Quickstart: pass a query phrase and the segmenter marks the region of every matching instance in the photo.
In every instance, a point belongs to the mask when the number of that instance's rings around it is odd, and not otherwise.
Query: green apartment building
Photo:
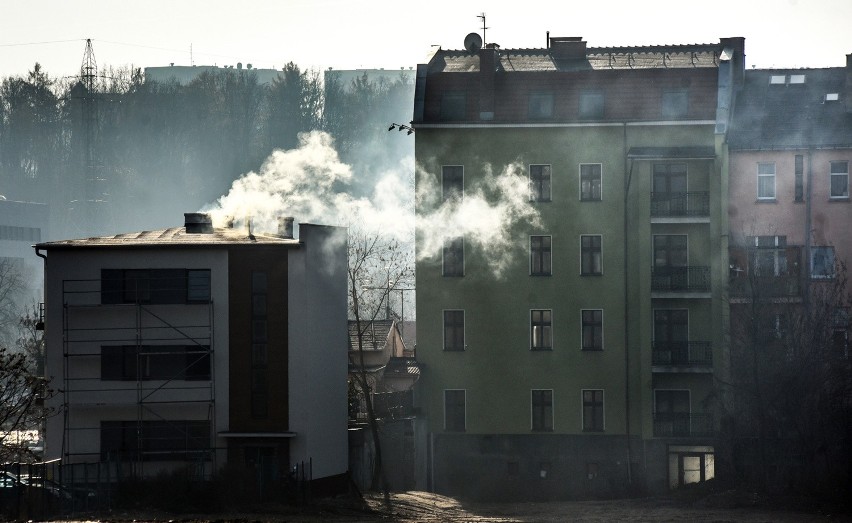
[[[589,48],[581,38],[549,38],[546,49],[501,49],[496,44],[470,45],[466,51],[435,50],[428,63],[418,65],[414,115],[418,202],[417,263],[418,358],[422,371],[417,397],[426,425],[421,432],[421,482],[436,492],[477,497],[536,499],[609,495],[642,488],[654,491],[711,478],[715,469],[713,399],[714,381],[724,373],[727,259],[727,160],[725,138],[731,104],[744,70],[744,38],[726,38],[715,44],[605,48]],[[498,208],[507,197],[488,184],[507,167],[524,177],[521,216],[507,227],[509,242],[494,246],[467,222],[484,217],[471,203],[475,198]]]

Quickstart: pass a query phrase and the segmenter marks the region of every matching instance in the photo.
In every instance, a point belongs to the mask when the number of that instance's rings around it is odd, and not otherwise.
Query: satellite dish
[[[467,51],[471,52],[475,52],[479,50],[482,46],[482,39],[479,34],[474,32],[467,35],[464,40],[464,46]]]

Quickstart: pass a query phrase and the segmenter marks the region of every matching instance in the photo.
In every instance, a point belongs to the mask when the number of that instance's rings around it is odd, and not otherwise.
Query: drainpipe
[[[625,397],[625,421],[627,452],[627,468],[628,484],[632,484],[632,456],[630,418],[631,414],[630,403],[630,372],[629,329],[629,306],[628,301],[629,297],[628,272],[629,268],[628,259],[628,198],[634,165],[633,161],[628,159],[627,148],[627,132],[626,123],[623,123],[623,137],[624,169],[627,174],[624,192],[623,215],[623,255],[624,265],[623,269],[624,283],[624,334],[623,343],[624,347]]]
[[[806,310],[809,304],[810,274],[810,269],[812,234],[812,190],[813,172],[812,167],[813,157],[813,148],[809,147],[807,151],[807,185],[805,193],[805,205],[806,209],[804,238],[805,244],[805,260],[803,260],[804,272],[803,297],[803,303]]]

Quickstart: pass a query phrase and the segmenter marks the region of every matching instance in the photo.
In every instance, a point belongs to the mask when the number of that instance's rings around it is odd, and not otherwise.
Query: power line
[[[15,43],[7,44],[0,44],[0,47],[16,47],[20,46],[41,45],[48,44],[65,43],[74,42],[85,41],[85,39],[79,38],[78,39],[66,40],[47,41],[35,42]]]

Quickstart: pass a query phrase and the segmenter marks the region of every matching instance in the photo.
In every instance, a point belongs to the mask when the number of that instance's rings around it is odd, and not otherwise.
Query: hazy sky
[[[418,2],[403,0],[228,0],[0,0],[0,76],[23,75],[38,61],[53,76],[75,75],[80,69],[87,37],[92,39],[98,66],[139,66],[190,65],[191,61],[197,65],[233,65],[239,62],[261,68],[280,68],[290,60],[307,69],[410,68],[423,60],[434,43],[446,49],[462,49],[465,34],[481,30],[480,12],[485,11],[487,19],[486,41],[508,48],[544,48],[547,30],[554,36],[583,36],[591,47],[651,44],[714,43],[721,37],[745,36],[748,67],[824,67],[845,65],[845,55],[852,52],[852,0],[720,0],[699,2],[688,0],[599,0],[595,2],[493,0],[474,2],[463,0],[433,0]]]

